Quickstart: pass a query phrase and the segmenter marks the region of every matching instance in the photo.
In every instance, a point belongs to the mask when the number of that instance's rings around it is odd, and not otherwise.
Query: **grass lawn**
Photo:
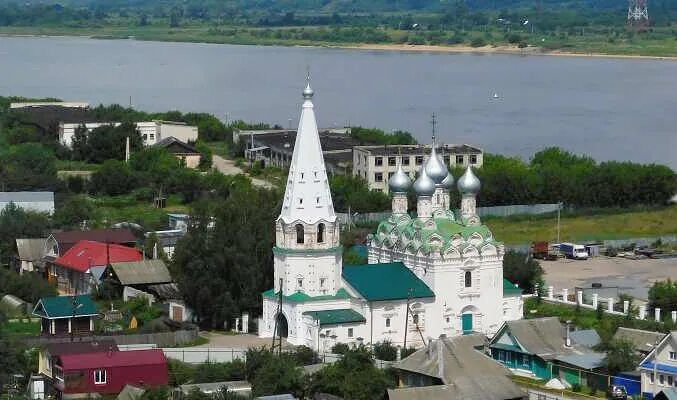
[[[155,208],[151,201],[136,200],[132,195],[121,195],[123,196],[99,197],[92,199],[95,209],[93,221],[95,226],[105,226],[125,221],[137,223],[141,225],[148,230],[166,229],[167,221],[167,213],[187,213],[188,207],[182,204],[177,196],[170,196],[167,201],[167,207],[163,209]]]
[[[677,235],[677,205],[659,209],[655,209],[619,211],[618,213],[604,213],[589,215],[562,215],[560,226],[560,241],[576,241],[631,238],[636,237],[652,237],[662,235]],[[523,216],[503,218],[493,217],[484,218],[483,222],[491,229],[496,239],[508,244],[522,244],[534,241],[555,241],[557,237],[557,215],[547,216]]]
[[[6,323],[3,329],[4,332],[11,336],[35,336],[40,334],[40,321],[12,320]]]

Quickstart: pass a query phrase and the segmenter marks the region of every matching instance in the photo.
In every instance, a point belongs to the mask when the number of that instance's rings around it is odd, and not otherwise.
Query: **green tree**
[[[15,203],[11,203],[0,211],[0,264],[7,265],[13,260],[16,254],[16,238],[26,238],[45,237],[50,224],[48,215],[25,210],[19,207]]]
[[[252,381],[253,393],[256,396],[260,396],[289,393],[299,396],[302,394],[302,379],[301,370],[294,359],[293,355],[283,353],[280,355],[274,355],[264,364],[259,368]]]
[[[90,190],[94,193],[109,195],[117,195],[129,193],[135,186],[136,181],[134,176],[128,165],[124,162],[115,160],[109,160],[104,162],[100,168],[92,175],[90,182]]]
[[[109,160],[125,160],[126,144],[127,137],[130,141],[130,151],[133,152],[143,149],[143,140],[136,127],[133,123],[126,122],[118,126],[105,125],[92,130],[88,135],[86,147],[88,151],[86,161],[94,163],[100,163]]]
[[[529,293],[533,293],[535,285],[539,285],[542,290],[544,286],[543,276],[544,272],[539,262],[532,257],[525,253],[513,251],[507,251],[504,256],[503,261],[503,274],[504,278],[517,285],[525,291]]]
[[[78,195],[68,197],[56,207],[53,217],[53,222],[54,226],[64,229],[69,229],[76,228],[83,222],[91,219],[94,213],[94,205],[84,196]]]
[[[632,371],[636,369],[640,359],[635,351],[632,342],[624,340],[612,340],[608,345],[606,349],[607,354],[605,359],[609,373],[614,375],[620,372],[628,371]]]
[[[363,400],[386,399],[386,389],[392,384],[383,370],[378,369],[373,363],[373,355],[364,345],[356,348],[345,351],[342,358],[334,364],[328,365],[312,376],[309,380],[307,390],[311,396],[318,393],[327,393],[342,397],[348,400]]]
[[[383,193],[369,190],[364,180],[360,177],[349,175],[338,175],[330,177],[330,188],[335,209],[340,212],[347,212],[349,207],[352,212],[358,212],[362,213],[387,211],[390,207],[390,200],[389,196]]]
[[[656,281],[653,286],[649,290],[648,296],[649,298],[649,305],[651,309],[661,308],[662,317],[669,316],[671,312],[677,310],[677,282],[670,279],[665,280],[667,281]]]
[[[25,376],[33,370],[30,364],[30,359],[27,354],[26,346],[3,331],[6,323],[6,316],[0,312],[0,385],[3,386],[11,382],[11,375],[18,374]]]
[[[25,301],[35,304],[41,297],[53,296],[57,294],[55,287],[47,283],[45,279],[37,272],[19,274],[4,268],[0,268],[0,293],[7,294],[11,294],[20,298]]]
[[[14,191],[44,189],[51,189],[55,188],[57,180],[56,173],[56,159],[52,151],[43,145],[35,143],[27,143],[8,147],[6,150],[0,149],[0,191]]]

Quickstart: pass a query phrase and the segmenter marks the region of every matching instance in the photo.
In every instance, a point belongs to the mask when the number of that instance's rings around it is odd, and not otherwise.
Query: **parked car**
[[[619,400],[627,400],[628,398],[627,392],[625,387],[620,385],[610,385],[607,394],[608,399]]]
[[[556,260],[558,256],[558,252],[556,248],[552,247],[548,242],[544,241],[535,241],[537,242],[532,242],[531,247],[531,251],[534,258],[546,260]]]

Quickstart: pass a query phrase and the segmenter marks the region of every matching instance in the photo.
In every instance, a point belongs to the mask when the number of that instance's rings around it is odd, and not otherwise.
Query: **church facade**
[[[521,290],[503,279],[502,261],[505,247],[495,240],[489,228],[482,224],[476,210],[476,197],[482,185],[469,166],[457,183],[435,151],[434,136],[432,150],[414,183],[401,167],[389,180],[393,211],[388,219],[380,223],[375,233],[368,237],[368,265],[343,266],[339,224],[334,211],[314,113],[313,92],[309,83],[303,92],[304,100],[281,213],[276,222],[276,244],[274,248],[274,287],[262,295],[263,311],[258,323],[260,337],[273,337],[276,331],[290,343],[327,351],[336,343],[373,343],[388,340],[397,345],[419,346],[429,337],[450,336],[479,332],[491,336],[499,329],[503,321],[522,318]],[[460,211],[452,211],[449,194],[456,185],[462,196]],[[413,188],[417,195],[416,216],[408,214],[407,192]]]

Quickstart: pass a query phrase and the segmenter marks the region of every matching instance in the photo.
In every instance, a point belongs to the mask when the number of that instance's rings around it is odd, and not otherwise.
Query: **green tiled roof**
[[[524,292],[518,286],[512,283],[508,280],[504,278],[503,281],[503,295],[506,296],[511,296],[520,295]]]
[[[90,316],[99,314],[94,303],[89,295],[80,295],[76,296],[75,309],[74,308],[73,296],[62,296],[46,297],[39,300],[34,309],[33,314],[42,317],[50,319],[67,318],[74,316]]]
[[[310,315],[315,320],[319,319],[321,326],[328,325],[334,325],[346,323],[365,322],[366,320],[361,314],[351,309],[339,309],[337,310],[327,310],[304,312],[303,315]]]
[[[393,263],[370,264],[351,266],[344,266],[343,271],[343,278],[368,301],[407,299],[411,290],[412,298],[423,298],[435,296],[431,289],[412,272],[401,262]]]
[[[351,297],[345,289],[340,288],[335,295],[310,296],[302,292],[297,292],[291,295],[283,296],[283,301],[299,302],[318,301],[328,300],[343,299],[347,299]],[[279,294],[274,292],[274,288],[264,292],[263,295],[265,297],[274,298],[278,298]]]

